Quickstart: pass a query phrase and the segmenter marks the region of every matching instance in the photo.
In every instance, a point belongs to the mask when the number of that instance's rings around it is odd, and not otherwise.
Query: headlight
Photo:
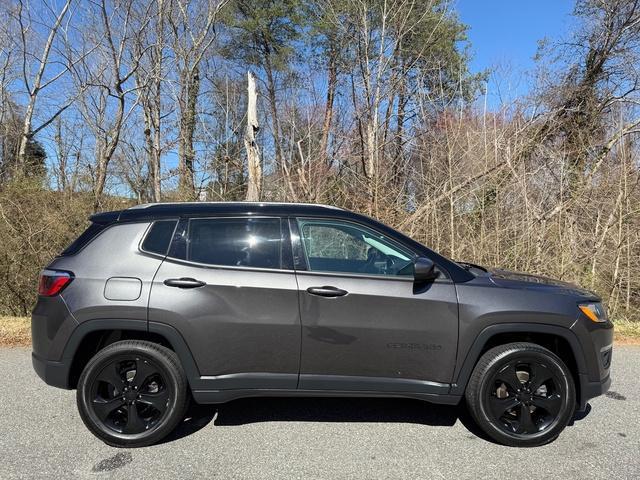
[[[579,308],[585,316],[591,320],[591,321],[600,323],[608,320],[606,312],[604,308],[601,303],[586,303],[584,304],[579,304]]]

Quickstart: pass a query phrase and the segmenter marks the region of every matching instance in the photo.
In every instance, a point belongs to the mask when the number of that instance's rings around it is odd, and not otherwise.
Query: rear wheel
[[[78,382],[77,403],[81,418],[90,431],[109,445],[121,447],[134,447],[150,445],[160,440],[173,430],[184,417],[188,399],[186,378],[178,359],[174,352],[162,346],[147,341],[122,341],[109,345],[97,353],[86,365]]]
[[[575,407],[575,386],[570,372],[562,360],[550,351],[538,345],[530,343],[513,343],[496,347],[486,352],[477,363],[470,380],[465,395],[472,416],[485,433],[498,442],[510,446],[539,446],[553,441],[567,425],[573,415]]]

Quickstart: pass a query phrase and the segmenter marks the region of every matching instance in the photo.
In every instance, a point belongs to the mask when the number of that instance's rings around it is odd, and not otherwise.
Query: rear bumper
[[[49,385],[60,388],[69,389],[68,383],[70,367],[70,362],[60,361],[53,361],[42,358],[35,353],[32,353],[32,364],[37,375]]]
[[[62,296],[58,295],[54,297],[39,296],[31,318],[32,348],[32,363],[35,371],[47,384],[68,390],[69,374],[72,359],[63,358],[63,352],[71,335],[76,328],[78,324],[70,312]]]

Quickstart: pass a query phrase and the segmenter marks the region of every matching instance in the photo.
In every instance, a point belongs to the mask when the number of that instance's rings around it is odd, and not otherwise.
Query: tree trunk
[[[248,166],[248,181],[246,197],[247,201],[260,201],[262,173],[259,150],[255,140],[255,133],[259,128],[257,112],[257,95],[255,78],[251,72],[247,72],[248,87],[247,102],[247,122],[244,140],[244,145],[246,150]]]
[[[57,16],[54,24],[51,28],[47,39],[44,46],[42,54],[39,60],[39,66],[32,85],[30,86],[26,77],[24,78],[25,86],[27,87],[29,99],[25,113],[18,150],[18,164],[19,168],[24,168],[26,164],[26,152],[28,143],[33,135],[32,130],[32,123],[35,106],[38,94],[43,87],[43,78],[48,61],[49,55],[59,28],[70,7],[71,0],[67,0]],[[22,4],[20,4],[19,13],[20,24],[23,29],[23,38],[26,27],[22,26]],[[59,115],[66,107],[59,110],[45,123],[49,123]],[[23,55],[26,55],[26,45],[25,43]]]
[[[267,78],[268,95],[272,118],[273,125],[273,134],[275,151],[276,167],[277,171],[281,169],[283,160],[282,151],[280,140],[280,131],[279,118],[277,106],[275,80],[273,76],[273,68],[271,62],[269,46],[265,46],[264,62],[264,66]]]
[[[328,83],[324,117],[323,124],[320,147],[320,154],[325,163],[330,164],[329,160],[329,156],[327,152],[329,134],[330,132],[332,119],[335,94],[337,86],[337,65],[338,51],[333,44],[329,52],[329,59],[327,75],[328,75]]]
[[[397,122],[395,140],[395,147],[393,167],[393,180],[396,185],[398,185],[402,176],[404,165],[404,125],[407,99],[406,98],[406,71],[403,65],[399,85],[397,115]]]
[[[161,202],[161,133],[162,95],[163,61],[164,17],[165,19],[164,0],[158,0],[158,18],[156,26],[156,33],[157,41],[154,47],[153,84],[152,97],[149,101],[150,111],[150,121],[152,128],[152,135],[149,143],[151,147],[149,159],[151,163],[149,165],[152,187],[152,197],[154,202]]]
[[[194,141],[197,115],[196,117],[197,100],[199,93],[200,82],[199,75],[199,68],[197,65],[190,69],[183,71],[181,77],[181,100],[180,104],[181,108],[179,150],[179,183],[178,187],[180,195],[187,199],[195,200],[194,172],[194,162],[195,158]]]
[[[147,151],[147,161],[151,183],[151,197],[154,202],[161,202],[161,133],[160,129],[161,119],[161,89],[160,78],[154,79],[154,90],[151,97],[147,94],[143,101],[144,134]]]

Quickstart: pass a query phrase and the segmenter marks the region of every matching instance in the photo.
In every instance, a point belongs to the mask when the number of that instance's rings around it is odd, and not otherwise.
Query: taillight
[[[54,270],[48,270],[46,269],[41,272],[39,279],[38,294],[44,296],[54,296],[58,294],[73,280],[73,276],[70,272]]]

